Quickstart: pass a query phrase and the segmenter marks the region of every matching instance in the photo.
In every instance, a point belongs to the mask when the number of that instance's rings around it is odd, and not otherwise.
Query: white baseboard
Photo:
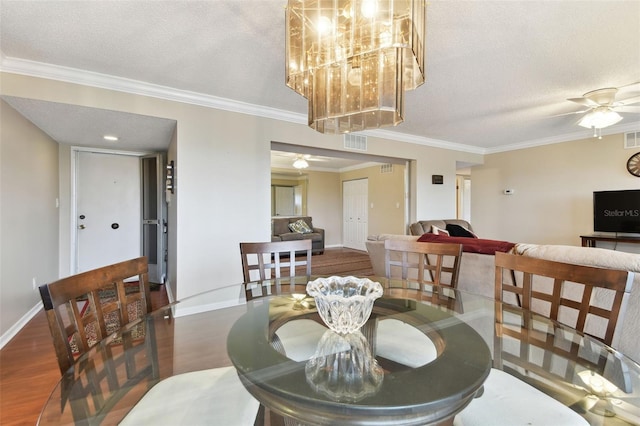
[[[0,337],[0,349],[2,349],[29,321],[34,318],[39,311],[43,309],[43,305],[42,302],[39,302],[24,315]]]

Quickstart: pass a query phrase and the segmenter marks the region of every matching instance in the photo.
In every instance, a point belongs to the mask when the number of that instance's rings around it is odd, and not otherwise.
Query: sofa
[[[271,241],[288,241],[304,239],[310,239],[312,242],[312,254],[321,254],[324,252],[325,238],[325,231],[321,228],[314,227],[312,223],[312,217],[308,216],[289,216],[285,217],[281,216],[272,217],[271,224]],[[300,220],[304,221],[311,232],[295,232],[289,227]]]
[[[447,225],[458,225],[463,227],[473,232],[473,229],[471,225],[468,221],[459,219],[444,219],[442,220],[424,220],[416,222],[410,225],[410,229],[411,235],[420,236],[426,233],[432,232],[432,227],[435,226],[446,231]]]
[[[626,302],[626,308],[620,315],[612,346],[619,349],[636,361],[640,361],[640,340],[636,337],[640,335],[640,255],[599,248],[558,245],[541,245],[521,243],[511,243],[511,250],[503,250],[514,254],[570,263],[606,268],[625,270],[635,273],[632,288]],[[465,251],[463,243],[463,251],[458,282],[458,289],[493,299],[495,275],[494,255]],[[368,237],[366,244],[375,276],[385,276],[385,258],[384,239],[402,239],[416,241],[421,236],[411,235],[380,234]],[[435,221],[438,228],[446,229],[442,227],[444,221]],[[471,229],[470,224],[462,224]]]

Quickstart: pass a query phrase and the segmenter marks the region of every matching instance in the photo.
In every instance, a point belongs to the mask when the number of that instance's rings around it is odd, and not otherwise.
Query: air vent
[[[380,166],[380,173],[382,174],[389,173],[393,173],[393,164],[389,163],[388,163]]]
[[[625,149],[634,148],[640,148],[640,131],[636,132],[629,132],[625,134],[625,140],[624,147]]]
[[[367,137],[362,135],[358,135],[349,133],[344,135],[344,148],[347,149],[362,151],[367,151]]]

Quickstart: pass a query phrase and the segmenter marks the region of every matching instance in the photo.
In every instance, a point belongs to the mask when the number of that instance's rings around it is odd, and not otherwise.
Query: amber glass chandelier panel
[[[289,0],[286,15],[287,34],[286,41],[286,84],[309,101],[309,126],[323,133],[343,133],[387,126],[394,126],[403,121],[404,91],[414,89],[424,82],[424,53],[425,7],[424,0],[358,0],[350,1],[328,0]]]

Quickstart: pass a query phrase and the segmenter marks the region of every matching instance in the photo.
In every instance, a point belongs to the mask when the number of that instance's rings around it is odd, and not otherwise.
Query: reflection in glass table
[[[39,424],[134,424],[144,422],[192,424],[205,423],[250,424],[267,420],[317,424],[386,424],[456,424],[477,403],[491,396],[485,380],[515,380],[523,389],[534,389],[545,401],[549,399],[585,425],[640,424],[640,366],[622,354],[593,339],[545,318],[465,292],[455,291],[431,293],[396,287],[384,279],[385,295],[376,301],[369,321],[352,337],[326,335],[327,329],[318,316],[313,299],[302,294],[307,280],[299,277],[297,283],[269,282],[253,284],[263,295],[247,302],[243,285],[223,287],[185,299],[147,315],[140,322],[104,340],[83,357],[63,377],[43,409]],[[508,398],[513,390],[501,394],[516,413],[536,406],[538,399],[514,402]],[[504,321],[496,324],[497,309]]]

